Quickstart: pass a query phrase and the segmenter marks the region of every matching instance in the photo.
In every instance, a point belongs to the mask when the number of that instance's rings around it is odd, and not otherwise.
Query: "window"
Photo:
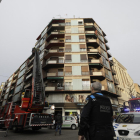
[[[78,25],[83,25],[83,21],[78,21]]]
[[[71,52],[71,44],[66,44],[65,48],[65,52]]]
[[[72,66],[66,66],[65,69],[65,76],[73,75],[72,74]]]
[[[26,65],[26,63],[24,63],[20,68],[20,72]]]
[[[89,75],[88,68],[88,66],[81,66],[82,75]]]
[[[65,62],[67,63],[73,61],[71,59],[71,55],[65,55]]]
[[[65,41],[67,42],[71,42],[71,36],[66,36]]]
[[[18,78],[19,78],[25,73],[25,69],[24,69],[19,73]]]
[[[83,35],[79,35],[79,42],[85,42],[85,36]]]
[[[72,120],[71,117],[67,116],[69,117],[65,117],[66,122],[67,121],[71,121]]]
[[[90,83],[89,79],[82,79],[82,89],[85,90],[90,90]]]
[[[85,54],[81,54],[81,62],[87,62],[87,55]]]
[[[58,76],[63,76],[63,69],[58,69]]]
[[[71,25],[71,22],[66,22],[66,25]]]
[[[66,81],[65,84],[65,90],[72,90],[72,82],[70,81]]]
[[[22,76],[19,80],[18,78],[17,85],[19,85],[22,81],[23,83],[24,77],[24,76]]]
[[[80,44],[80,51],[86,51],[86,44]]]

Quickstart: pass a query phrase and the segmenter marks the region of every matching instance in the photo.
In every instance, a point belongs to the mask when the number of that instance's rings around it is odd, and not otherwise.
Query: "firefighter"
[[[80,126],[78,134],[79,136],[79,140],[84,140],[84,136],[86,139],[87,140],[113,140],[113,136],[115,135],[114,130],[112,124],[112,118],[113,114],[111,102],[110,102],[109,98],[105,97],[101,92],[102,85],[98,82],[94,82],[91,87],[91,95],[87,96],[86,100],[86,104],[83,109],[81,116]]]

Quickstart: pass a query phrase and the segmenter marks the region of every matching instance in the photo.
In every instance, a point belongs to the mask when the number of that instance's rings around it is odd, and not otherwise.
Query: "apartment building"
[[[140,85],[139,85],[136,83],[134,83],[135,89],[137,93],[136,97],[139,98],[140,98]]]
[[[115,86],[119,84],[114,76],[116,73],[110,67],[114,65],[111,59],[112,55],[108,50],[110,49],[106,43],[109,41],[105,38],[106,34],[103,31],[92,18],[74,18],[72,19],[52,19],[49,23],[37,38],[37,42],[35,43],[35,47],[41,50],[40,57],[42,68],[43,76],[45,88],[46,99],[50,104],[55,104],[56,108],[56,112],[62,112],[62,115],[74,115],[78,112],[79,114],[85,104],[85,100],[87,96],[91,93],[91,84],[96,81],[101,82],[102,86],[102,93],[110,98],[114,112],[117,112],[118,106],[118,102],[117,98],[121,95],[116,91]],[[1,101],[4,106],[5,102],[11,98],[16,102],[20,97],[21,93],[19,93],[20,89],[25,88],[29,88],[31,85],[32,70],[34,57],[30,56],[15,72],[6,82],[6,85],[3,92]]]
[[[124,101],[128,101],[131,98],[136,97],[136,92],[133,80],[132,79],[128,73],[126,68],[115,58],[113,56],[112,61],[115,64],[112,66],[112,70],[117,73],[116,74],[114,77],[118,80],[119,84],[116,86],[116,90],[120,95],[120,97],[118,97],[119,105],[122,106]]]
[[[3,81],[0,86],[0,96],[1,94],[1,93],[4,87],[5,83]]]

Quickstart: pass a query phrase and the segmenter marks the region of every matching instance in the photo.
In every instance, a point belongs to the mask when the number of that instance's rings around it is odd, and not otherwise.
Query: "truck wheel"
[[[72,130],[75,130],[76,129],[76,125],[73,124],[71,127]]]
[[[18,132],[18,121],[16,121],[18,120],[14,121],[13,126],[14,124],[13,129],[13,130],[15,133]]]
[[[41,129],[37,127],[32,127],[32,129],[33,131]]]

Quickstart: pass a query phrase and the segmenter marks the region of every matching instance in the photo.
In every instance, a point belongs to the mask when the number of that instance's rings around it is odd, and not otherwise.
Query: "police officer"
[[[91,95],[87,96],[86,100],[86,104],[83,109],[81,116],[80,126],[78,134],[79,136],[79,140],[84,140],[84,136],[86,139],[87,140],[113,140],[114,132],[114,130],[112,124],[112,118],[113,114],[111,102],[110,102],[109,98],[105,97],[101,92],[102,85],[98,82],[94,82],[91,87]]]

